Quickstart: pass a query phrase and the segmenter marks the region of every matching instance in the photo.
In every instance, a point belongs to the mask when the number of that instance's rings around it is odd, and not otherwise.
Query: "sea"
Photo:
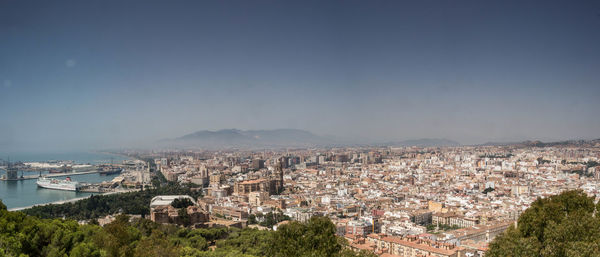
[[[94,193],[77,192],[47,189],[38,187],[35,179],[27,179],[29,180],[11,181],[0,181],[0,200],[6,205],[8,209],[26,207],[34,205],[62,201],[89,196]],[[52,153],[34,152],[22,152],[18,153],[0,153],[0,159],[6,160],[9,157],[11,162],[36,162],[59,161],[72,161],[76,164],[91,164],[108,163],[112,162],[117,163],[130,158],[123,156],[97,152],[56,152]],[[80,182],[91,183],[97,183],[111,180],[119,174],[115,174],[106,176],[95,173],[95,174],[74,175],[70,176],[72,180]],[[19,171],[18,175],[38,175],[40,172],[35,172]],[[0,177],[7,172],[4,170],[0,170]],[[60,179],[64,179],[64,177],[56,177]],[[47,173],[47,171],[41,173]]]

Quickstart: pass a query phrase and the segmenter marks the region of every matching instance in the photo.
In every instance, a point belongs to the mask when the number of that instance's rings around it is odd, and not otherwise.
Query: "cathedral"
[[[240,182],[236,182],[234,186],[234,193],[240,195],[246,195],[251,192],[267,192],[271,195],[276,195],[282,192],[284,187],[283,177],[284,159],[283,157],[278,159],[277,163],[276,163],[274,172],[266,174],[266,177],[252,180],[247,180]]]

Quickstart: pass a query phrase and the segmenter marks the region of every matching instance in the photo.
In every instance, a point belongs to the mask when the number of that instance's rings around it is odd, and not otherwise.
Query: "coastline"
[[[87,198],[92,192],[81,192],[76,194],[69,192],[56,192],[41,190],[36,190],[37,186],[33,180],[20,180],[16,181],[0,181],[0,200],[11,210],[20,210],[30,208],[34,206],[50,204],[58,204],[75,201]],[[11,155],[11,160],[23,162],[36,162],[43,163],[56,160],[68,160],[75,164],[93,164],[109,162],[112,156],[119,164],[123,160],[135,160],[134,158],[121,154],[111,152],[94,150],[86,150],[79,152],[18,152],[6,153]],[[109,181],[117,175],[104,176],[100,176],[93,174],[76,175],[73,179],[87,183],[99,183],[105,181]],[[39,171],[33,172],[22,170],[18,172],[28,176],[38,175]],[[5,174],[5,170],[0,169],[0,175]],[[99,196],[100,193],[92,193]],[[44,170],[43,173],[48,173]]]
[[[44,206],[54,204],[61,204],[75,202],[89,198],[93,195],[108,195],[122,193],[132,192],[139,191],[139,189],[133,189],[129,190],[111,192],[94,194],[91,194],[86,196],[74,198],[66,200],[62,200],[56,201],[40,204],[30,205],[32,206],[19,207],[8,209],[8,211],[19,211],[32,208],[38,206]]]
[[[92,150],[89,152],[100,154],[111,155],[123,157],[124,159],[133,160],[137,160],[144,161],[138,158],[127,155],[122,153],[108,151],[104,151]]]

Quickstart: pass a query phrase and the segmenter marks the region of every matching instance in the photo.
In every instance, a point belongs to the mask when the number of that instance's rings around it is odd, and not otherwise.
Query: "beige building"
[[[367,236],[366,241],[367,242],[376,246],[376,252],[385,253],[398,256],[409,257],[431,256],[440,257],[461,257],[465,256],[465,249],[451,244],[441,243],[424,239],[420,239],[416,236],[402,237],[388,236],[376,234],[371,234]]]
[[[262,192],[258,191],[260,192],[250,192],[248,195],[249,204],[256,206],[264,205],[262,204],[269,200],[269,194],[266,192]]]
[[[467,240],[471,240],[475,242],[490,242],[498,235],[505,231],[514,222],[505,222],[501,223],[487,226],[477,226],[469,228],[465,228],[451,231],[446,234],[451,234],[456,239],[460,242]]]
[[[456,226],[462,228],[472,227],[479,224],[479,220],[476,218],[467,217],[460,215],[456,213],[452,213],[436,213],[432,215],[432,224],[437,225],[441,225]]]

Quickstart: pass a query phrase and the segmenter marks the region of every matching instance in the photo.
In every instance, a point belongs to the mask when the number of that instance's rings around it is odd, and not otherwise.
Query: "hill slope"
[[[250,149],[276,147],[300,147],[323,146],[337,143],[335,141],[319,136],[307,131],[295,129],[256,130],[255,130],[223,129],[225,130],[212,131],[204,130],[196,132],[174,139],[160,141],[161,145],[166,146],[189,148],[248,148]]]

